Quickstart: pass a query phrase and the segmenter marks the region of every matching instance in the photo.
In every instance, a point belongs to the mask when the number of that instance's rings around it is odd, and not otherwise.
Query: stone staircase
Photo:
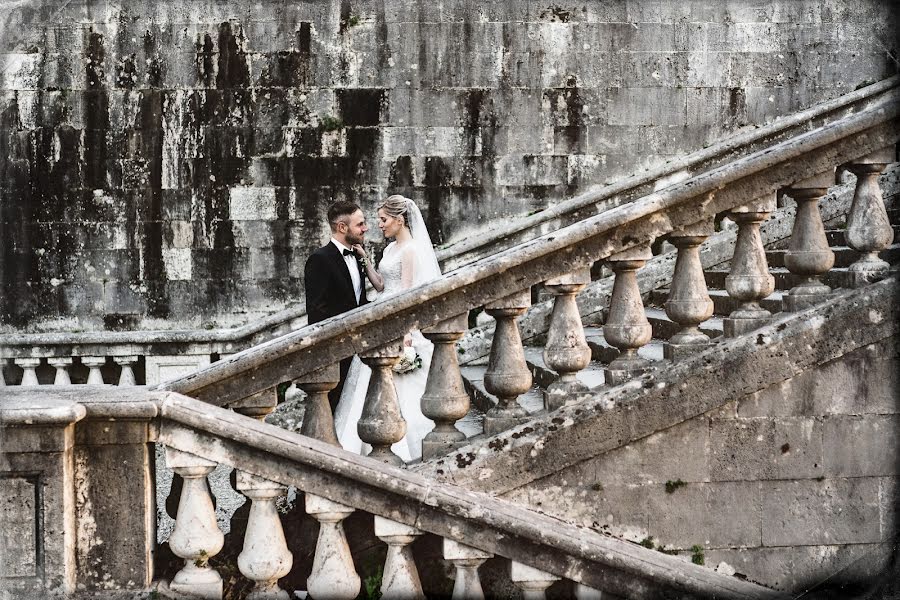
[[[645,316],[652,329],[652,339],[637,350],[638,355],[650,363],[650,368],[663,368],[668,359],[665,343],[683,328],[666,314],[665,305],[671,291],[669,281],[645,294]],[[587,389],[599,389],[606,383],[605,370],[619,355],[619,349],[609,344],[603,334],[602,321],[606,315],[606,306],[581,306],[583,313],[589,315],[585,320],[584,334],[591,351],[591,362],[575,375]],[[533,387],[518,397],[517,403],[535,418],[546,412],[545,393],[560,376],[544,362],[545,335],[537,335],[524,344],[524,357],[533,378]],[[713,307],[712,316],[698,325],[699,331],[715,342],[724,339],[724,319],[739,307],[739,301],[728,294],[725,281],[730,271],[730,261],[709,266],[703,273]],[[484,376],[488,362],[482,358],[460,367],[466,389],[472,400],[472,410],[456,424],[470,439],[481,434],[484,413],[497,405],[497,398],[484,387]],[[853,288],[853,279],[848,267],[860,258],[860,253],[846,245],[844,226],[847,214],[840,214],[830,219],[831,228],[824,230],[829,246],[834,254],[834,266],[822,276],[823,283],[836,290]],[[759,302],[760,306],[776,317],[782,312],[783,297],[792,287],[793,274],[785,267],[786,239],[770,242],[765,254],[769,272],[774,278],[775,290]],[[900,208],[889,203],[888,215],[894,232],[894,242],[878,254],[880,258],[894,266],[900,261]],[[899,190],[890,183],[886,202],[892,203]],[[892,175],[900,174],[900,168],[896,167],[891,170]],[[776,215],[772,217],[792,218],[792,215]],[[596,269],[609,276],[608,270]]]
[[[878,176],[894,161],[900,133],[900,91],[897,80],[884,84],[864,106],[795,129],[652,188],[610,209],[595,212],[467,265],[427,285],[267,341],[152,389],[14,386],[0,416],[18,442],[3,458],[26,476],[57,477],[47,492],[64,540],[56,540],[60,590],[109,590],[114,584],[145,592],[154,568],[152,443],[164,448],[164,460],[183,480],[169,546],[179,570],[158,592],[221,598],[224,575],[251,582],[261,597],[286,597],[279,585],[294,561],[275,502],[289,485],[304,493],[303,516],[315,520],[311,573],[295,574],[312,597],[356,598],[362,582],[341,523],[353,512],[365,518],[345,525],[389,545],[381,588],[384,597],[423,597],[415,538],[436,536],[455,575],[454,598],[481,597],[479,565],[493,555],[503,562],[504,584],[536,599],[554,585],[567,585],[568,597],[662,597],[767,598],[817,585],[797,578],[831,576],[845,553],[881,572],[895,532],[897,413],[895,391],[899,281],[871,251],[895,258]],[[404,435],[391,370],[401,356],[403,335],[416,327],[436,345],[421,410],[437,424],[423,443],[424,462],[404,466],[389,448]],[[337,384],[337,362],[356,353],[373,369],[359,434],[374,450],[365,458],[337,447],[327,392]],[[251,500],[244,535],[229,545],[243,550],[228,568],[212,560],[225,546],[205,477],[221,464],[235,470],[235,489]],[[278,387],[291,380],[308,394],[301,436],[259,421],[275,408]],[[846,244],[865,253],[840,275],[833,275],[831,243],[842,242],[822,225],[847,214]],[[142,501],[134,516],[107,509],[111,490],[126,496],[140,481]],[[844,186],[850,211],[831,202],[836,168],[845,165],[858,177]],[[790,272],[791,289],[776,291],[762,240]],[[77,567],[106,554],[124,557],[116,576]],[[725,272],[726,295],[708,291],[705,270]],[[60,444],[37,466],[26,461],[41,450],[48,430]],[[469,330],[468,315],[481,306],[495,321]],[[782,189],[797,202],[767,221]],[[713,223],[725,214],[738,224],[715,237]],[[591,267],[600,261],[615,274],[592,282]],[[664,238],[678,250],[653,256],[650,246]],[[840,396],[816,388],[819,378],[842,386]],[[848,278],[846,289],[823,291],[831,277]],[[471,411],[461,373],[484,416]],[[553,296],[531,305],[536,286]],[[77,533],[89,529],[103,533],[102,543]],[[117,553],[118,544],[130,540],[133,555]],[[132,518],[132,529],[116,523],[116,516]],[[126,443],[134,458],[120,463]],[[457,424],[478,431],[467,439]],[[25,508],[34,497],[22,485]],[[778,570],[783,558],[791,577]]]

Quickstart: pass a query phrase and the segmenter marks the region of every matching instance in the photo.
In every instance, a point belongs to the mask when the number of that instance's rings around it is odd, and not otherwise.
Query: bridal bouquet
[[[399,374],[408,373],[416,370],[422,367],[422,359],[412,346],[404,346],[404,350],[399,362],[393,367],[393,371]]]

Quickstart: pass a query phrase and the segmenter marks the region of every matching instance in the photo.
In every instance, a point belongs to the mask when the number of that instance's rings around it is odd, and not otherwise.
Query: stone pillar
[[[422,532],[417,529],[376,515],[374,525],[375,535],[389,546],[383,572],[381,590],[382,598],[386,600],[416,600],[425,598],[410,545]]]
[[[551,384],[544,392],[544,405],[546,410],[551,411],[584,398],[589,393],[588,388],[577,379],[577,373],[589,365],[591,358],[591,351],[586,340],[579,310],[576,301],[577,294],[591,281],[589,269],[583,269],[545,281],[545,287],[555,295],[553,308],[543,356],[545,364],[559,374],[559,379]]]
[[[546,599],[545,590],[555,582],[559,581],[560,577],[550,574],[530,566],[515,561],[511,561],[510,566],[510,577],[513,582],[523,593],[523,600],[542,600]]]
[[[821,198],[827,194],[828,188],[834,181],[834,171],[831,170],[793,184],[784,191],[797,202],[796,212],[789,249],[785,255],[785,265],[793,275],[794,287],[783,298],[783,311],[795,312],[807,309],[828,298],[832,289],[821,281],[821,276],[828,272],[834,265],[834,254],[828,243],[818,204]]]
[[[340,379],[339,364],[334,364],[312,372],[296,379],[296,384],[308,395],[305,404],[305,410],[301,427],[301,434],[323,441],[336,446],[340,447],[336,434],[333,417],[327,394],[336,387]]]
[[[740,306],[731,312],[723,324],[725,337],[736,337],[765,325],[771,319],[771,313],[759,306],[759,301],[770,295],[775,290],[774,277],[769,273],[766,256],[759,230],[760,225],[776,207],[776,194],[774,193],[732,210],[730,216],[738,225],[738,232],[730,271],[726,279],[726,289],[729,295],[740,302]]]
[[[878,177],[888,164],[894,162],[894,151],[892,147],[888,147],[856,160],[848,167],[857,177],[854,196],[847,222],[845,236],[848,246],[859,252],[863,255],[849,267],[852,287],[861,287],[884,277],[889,268],[888,263],[878,257],[878,253],[892,243],[894,235],[884,204]]]
[[[455,567],[455,581],[451,600],[484,600],[484,595],[479,576],[478,569],[492,554],[460,543],[449,539],[443,538],[443,557]]]
[[[76,429],[75,464],[77,547],[77,564],[91,567],[78,569],[78,590],[97,592],[110,589],[136,593],[152,584],[156,541],[156,491],[154,483],[155,447],[150,440],[155,438],[157,406],[154,400],[138,401],[146,392],[138,387],[107,394],[106,398],[128,400],[128,402],[91,401],[95,392],[88,391],[85,401],[91,417],[79,423]],[[79,391],[85,391],[84,386],[76,386]]]
[[[74,459],[75,424],[85,417],[86,411],[82,405],[67,400],[53,399],[48,393],[22,392],[17,388],[8,388],[0,405],[0,470],[4,475],[0,480],[0,496],[2,500],[3,534],[0,538],[0,588],[12,598],[68,597],[76,591],[76,555]]]
[[[185,566],[175,576],[169,586],[175,593],[210,600],[221,600],[223,592],[223,583],[220,575],[208,565],[208,560],[223,548],[224,536],[218,527],[214,508],[205,477],[216,467],[216,463],[195,455],[166,447],[165,451],[167,466],[184,479],[174,528],[169,539],[170,548],[176,556],[185,560]]]
[[[100,368],[106,364],[106,357],[97,357],[83,356],[81,359],[82,364],[89,368],[89,375],[86,383],[89,385],[102,385],[106,382],[104,382]]]
[[[357,428],[360,439],[373,447],[369,456],[396,466],[402,466],[404,461],[390,449],[393,444],[403,439],[407,428],[407,424],[401,413],[393,380],[393,367],[398,362],[402,352],[403,344],[402,340],[397,340],[382,347],[360,354],[361,359],[373,370],[366,395],[364,407]]]
[[[136,379],[133,370],[133,366],[137,361],[138,356],[134,355],[132,356],[118,356],[114,357],[114,362],[121,367],[120,375],[118,385],[124,387],[128,387],[136,385]]]
[[[341,522],[355,510],[313,494],[305,493],[306,512],[314,517],[320,524],[319,532],[311,574],[307,581],[307,590],[313,600],[354,600],[360,592],[361,581],[355,569],[352,557]]]
[[[48,363],[56,369],[54,384],[56,386],[71,386],[71,381],[67,368],[72,364],[73,360],[71,357],[48,357]]]
[[[439,323],[421,332],[434,344],[434,351],[429,371],[425,390],[421,399],[422,414],[435,422],[435,428],[424,437],[422,444],[422,456],[424,460],[447,452],[460,442],[465,441],[465,435],[455,428],[455,423],[470,411],[470,399],[465,390],[459,366],[455,342],[463,336],[467,330],[467,314],[462,314]]]
[[[21,386],[34,386],[39,385],[36,370],[40,365],[40,358],[15,358],[14,363],[23,369],[23,373],[21,381]]]
[[[673,278],[665,308],[667,316],[674,322],[679,324],[681,329],[664,344],[664,355],[666,359],[676,361],[708,346],[710,338],[699,330],[699,325],[708,319],[713,314],[714,306],[709,296],[699,252],[699,247],[714,230],[713,221],[709,220],[691,225],[679,231],[670,234],[669,239],[678,250]]]
[[[487,435],[492,435],[508,429],[529,419],[527,411],[516,403],[517,397],[531,388],[532,376],[525,360],[523,344],[516,319],[530,307],[530,290],[526,289],[486,305],[486,312],[494,318],[496,322],[487,369],[484,375],[484,384],[487,391],[497,397],[499,403],[487,411],[484,420],[484,430]]]
[[[608,261],[615,275],[608,316],[603,327],[603,336],[609,344],[619,349],[619,356],[610,363],[605,371],[605,384],[609,386],[619,385],[648,370],[649,362],[638,355],[638,350],[652,339],[652,328],[647,319],[636,277],[636,271],[644,265],[652,256],[649,244],[628,249],[610,257]]]
[[[243,548],[237,559],[238,567],[243,575],[257,584],[248,598],[255,600],[289,600],[289,595],[278,586],[278,580],[289,573],[293,562],[293,557],[287,546],[279,514],[275,504],[277,498],[284,494],[286,488],[282,485],[249,473],[237,471],[237,489],[249,498],[252,503],[245,533]]]

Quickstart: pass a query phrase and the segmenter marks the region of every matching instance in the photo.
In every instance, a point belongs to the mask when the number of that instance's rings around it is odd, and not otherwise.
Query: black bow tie
[[[347,249],[343,249],[341,253],[345,256],[353,256],[354,254],[355,253],[351,250]]]

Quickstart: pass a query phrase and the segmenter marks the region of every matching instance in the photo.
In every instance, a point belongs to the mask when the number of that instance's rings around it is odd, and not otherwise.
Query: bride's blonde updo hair
[[[383,210],[389,216],[395,218],[402,218],[402,222],[407,228],[411,229],[408,217],[409,208],[411,200],[399,194],[395,194],[390,196],[381,203],[376,210]]]

